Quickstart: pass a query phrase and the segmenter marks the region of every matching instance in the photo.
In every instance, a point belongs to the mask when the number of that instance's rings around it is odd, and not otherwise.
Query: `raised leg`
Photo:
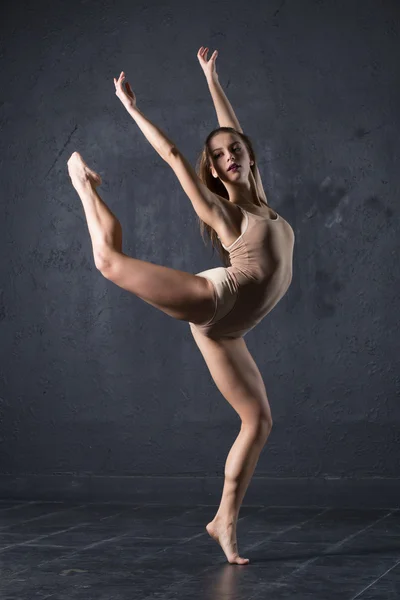
[[[88,167],[79,153],[74,152],[68,162],[68,168],[72,183],[82,201],[92,242],[95,265],[105,277],[124,289],[136,295],[143,300],[176,319],[189,321],[196,324],[203,324],[212,318],[215,308],[215,293],[211,282],[205,278],[188,273],[127,256],[122,251],[122,231],[121,224],[99,196],[96,187],[101,184],[100,176]]]
[[[245,564],[250,561],[239,556],[236,535],[236,526],[241,505],[261,452],[268,438],[272,425],[271,412],[264,384],[258,368],[247,347],[243,338],[217,341],[207,338],[192,327],[192,333],[209,369],[215,383],[222,394],[241,418],[241,429],[228,455],[225,466],[225,479],[220,506],[213,520],[206,527],[208,532],[221,546],[230,563]]]
[[[122,229],[120,224],[116,217],[102,201],[96,190],[102,181],[99,175],[88,167],[78,152],[74,152],[68,161],[68,170],[72,183],[82,202],[92,243],[95,264],[97,268],[104,267],[109,257],[117,253],[122,251]]]

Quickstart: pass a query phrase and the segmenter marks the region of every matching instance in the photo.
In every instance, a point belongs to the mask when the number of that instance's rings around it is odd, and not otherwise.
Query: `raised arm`
[[[214,105],[216,111],[218,122],[220,127],[232,127],[243,134],[241,127],[232,107],[221,86],[215,66],[215,63],[218,53],[216,49],[208,62],[207,59],[208,48],[201,47],[197,55],[207,81]]]
[[[170,165],[192,203],[194,209],[200,219],[215,229],[219,216],[219,205],[216,194],[212,193],[202,182],[193,168],[171,140],[138,109],[136,103],[136,97],[127,81],[123,87],[125,79],[125,75],[122,71],[118,80],[114,79],[116,94],[149,142],[163,159]]]
[[[218,75],[216,71],[215,63],[218,53],[216,49],[207,62],[207,58],[208,48],[201,47],[198,52],[197,56],[206,78],[216,112],[218,121],[220,127],[231,127],[243,134],[243,132],[236,115],[232,107],[219,82]],[[255,183],[259,196],[267,203],[266,195],[263,186],[260,173],[256,164],[255,166]]]
[[[114,77],[115,93],[143,133],[149,142],[162,158],[168,163],[171,151],[174,146],[173,142],[157,127],[148,119],[144,115],[137,107],[136,97],[129,83],[125,79],[125,73],[122,71],[117,81]]]

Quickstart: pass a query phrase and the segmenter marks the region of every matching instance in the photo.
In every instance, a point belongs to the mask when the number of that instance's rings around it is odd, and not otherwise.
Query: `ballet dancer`
[[[292,280],[293,251],[295,237],[291,225],[268,204],[261,180],[252,143],[242,130],[233,109],[221,87],[216,70],[217,50],[208,61],[208,48],[201,47],[197,55],[213,100],[219,125],[207,137],[195,171],[174,143],[138,109],[135,95],[123,72],[114,81],[115,93],[151,145],[173,170],[199,218],[201,235],[207,230],[213,246],[217,248],[224,266],[193,274],[159,265],[128,256],[122,252],[122,225],[99,196],[97,190],[102,178],[88,166],[78,152],[73,153],[67,163],[71,181],[82,202],[91,239],[95,266],[104,277],[175,319],[187,321],[195,341],[218,389],[241,418],[240,431],[226,459],[221,503],[212,521],[205,526],[208,534],[219,543],[230,564],[248,564],[250,559],[239,556],[236,529],[240,507],[261,453],[271,432],[272,418],[265,386],[260,372],[245,343],[244,336],[268,314],[285,294]]]

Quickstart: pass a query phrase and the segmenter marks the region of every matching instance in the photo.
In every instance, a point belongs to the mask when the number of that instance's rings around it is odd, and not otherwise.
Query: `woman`
[[[225,478],[221,502],[215,517],[206,527],[207,531],[221,546],[230,563],[247,564],[249,560],[239,556],[236,537],[236,526],[240,508],[248,485],[272,427],[272,417],[263,380],[243,338],[273,308],[286,292],[291,282],[294,234],[290,224],[268,206],[250,140],[243,132],[230,104],[219,83],[215,67],[217,51],[207,60],[208,48],[201,47],[197,55],[213,99],[220,127],[208,135],[199,164],[199,177],[171,140],[139,111],[134,94],[123,72],[114,81],[116,94],[153,147],[174,171],[200,219],[201,233],[207,230],[214,245],[218,247],[225,267],[218,267],[195,275],[126,256],[122,251],[122,231],[120,223],[103,202],[95,189],[101,184],[101,177],[89,168],[78,153],[74,152],[68,162],[69,176],[82,201],[92,242],[95,265],[106,278],[176,319],[187,321],[217,387],[241,418],[240,432],[228,455],[225,467]]]

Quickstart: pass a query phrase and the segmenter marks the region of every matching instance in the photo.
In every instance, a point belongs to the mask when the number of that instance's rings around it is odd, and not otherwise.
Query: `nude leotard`
[[[189,323],[204,335],[216,339],[223,337],[232,338],[242,337],[266,316],[286,293],[292,280],[292,267],[294,240],[293,228],[278,213],[274,220],[268,215],[255,214],[247,211],[238,205],[243,215],[241,226],[241,235],[228,247],[222,246],[229,252],[230,266],[213,268],[197,274],[213,282],[215,293],[215,311],[211,320],[203,325]]]

